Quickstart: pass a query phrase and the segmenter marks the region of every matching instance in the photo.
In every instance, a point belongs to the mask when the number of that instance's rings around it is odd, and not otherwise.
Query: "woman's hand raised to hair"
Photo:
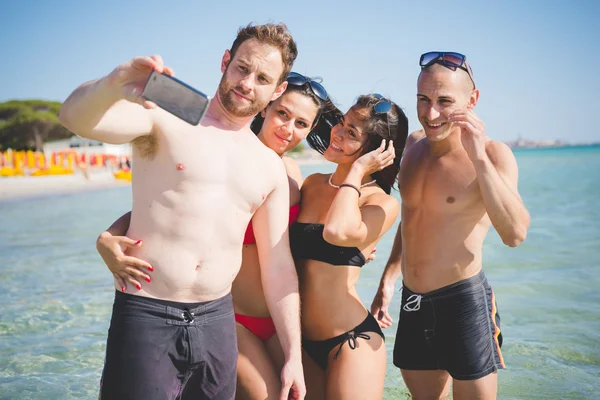
[[[392,165],[395,158],[395,150],[392,139],[389,141],[386,149],[386,140],[384,139],[379,147],[376,149],[359,157],[353,164],[352,168],[359,168],[363,176],[366,176]]]

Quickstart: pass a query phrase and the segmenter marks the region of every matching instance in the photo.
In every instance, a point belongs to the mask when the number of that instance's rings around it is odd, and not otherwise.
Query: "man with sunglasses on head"
[[[471,69],[464,55],[451,52],[430,52],[422,55],[420,60],[421,72],[418,79],[417,110],[423,129],[412,133],[407,141],[399,175],[399,185],[402,201],[401,210],[402,220],[371,311],[384,329],[393,323],[388,311],[397,278],[403,276],[401,308],[394,350],[394,364],[401,369],[404,380],[414,399],[443,399],[449,392],[452,377],[454,399],[495,399],[497,392],[497,370],[505,367],[500,347],[502,342],[500,319],[494,294],[483,272],[482,244],[492,224],[506,245],[516,248],[525,238],[531,220],[517,190],[518,170],[516,160],[507,145],[487,138],[484,124],[473,111],[480,96]]]
[[[252,217],[266,300],[279,336],[285,359],[281,374],[282,388],[279,399],[304,398],[305,388],[301,359],[298,280],[288,241],[289,195],[288,178],[281,158],[258,139],[249,126],[253,117],[284,92],[287,86],[286,78],[297,55],[296,44],[284,24],[249,25],[239,30],[230,50],[226,50],[221,61],[222,80],[201,124],[193,127],[139,96],[152,71],[173,75],[160,56],[137,57],[119,66],[105,77],[83,84],[72,93],[61,108],[60,121],[70,130],[84,137],[115,144],[131,142],[133,146],[133,198],[131,218],[127,236],[135,239],[120,243],[128,250],[123,259],[138,259],[127,272],[109,267],[115,277],[115,297],[99,398],[152,400],[193,399],[231,400],[235,397],[237,356],[236,329],[231,294],[232,283],[240,268],[244,233]],[[144,288],[128,275],[145,279]]]

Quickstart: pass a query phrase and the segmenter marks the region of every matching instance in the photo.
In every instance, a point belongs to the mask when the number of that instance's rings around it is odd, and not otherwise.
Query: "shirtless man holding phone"
[[[250,120],[271,101],[279,97],[286,88],[286,79],[297,54],[296,46],[285,25],[248,25],[240,30],[230,50],[225,51],[221,63],[222,79],[201,123],[196,126],[188,124],[140,95],[152,71],[172,75],[173,71],[164,64],[160,56],[139,57],[120,65],[105,77],[82,85],[71,94],[61,108],[60,121],[64,126],[81,136],[109,143],[133,143],[133,202],[129,236],[143,238],[144,246],[133,250],[130,255],[146,260],[153,270],[152,281],[139,290],[117,286],[107,344],[107,351],[100,398],[160,399],[189,398],[232,399],[235,393],[237,350],[235,324],[230,291],[232,282],[240,268],[242,243],[248,222],[253,221],[266,297],[286,358],[282,374],[282,399],[304,397],[305,391],[301,360],[298,283],[288,241],[287,226],[289,201],[288,180],[282,160],[261,142],[249,128]]]

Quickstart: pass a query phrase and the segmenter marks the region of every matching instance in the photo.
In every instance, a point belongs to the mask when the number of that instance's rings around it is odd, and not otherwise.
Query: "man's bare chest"
[[[234,201],[240,205],[247,204],[251,209],[262,203],[265,194],[270,190],[269,181],[266,176],[264,163],[257,159],[260,154],[254,143],[241,140],[226,134],[220,135],[193,135],[183,132],[179,136],[167,137],[158,137],[155,153],[152,158],[144,157],[134,146],[134,178],[143,176],[145,184],[158,188],[162,191],[174,191],[190,193],[195,196],[210,197],[221,197],[222,201]]]
[[[411,208],[418,208],[430,210],[436,212],[459,212],[463,210],[467,211],[481,202],[481,196],[475,170],[471,162],[467,159],[452,157],[443,159],[425,158],[404,164],[401,169],[399,183],[403,206]]]

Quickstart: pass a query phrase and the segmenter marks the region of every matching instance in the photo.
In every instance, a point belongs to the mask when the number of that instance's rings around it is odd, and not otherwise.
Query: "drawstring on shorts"
[[[420,309],[420,305],[422,297],[422,295],[412,294],[412,295],[408,297],[406,302],[403,307],[403,310],[408,312],[412,312],[417,311]]]

